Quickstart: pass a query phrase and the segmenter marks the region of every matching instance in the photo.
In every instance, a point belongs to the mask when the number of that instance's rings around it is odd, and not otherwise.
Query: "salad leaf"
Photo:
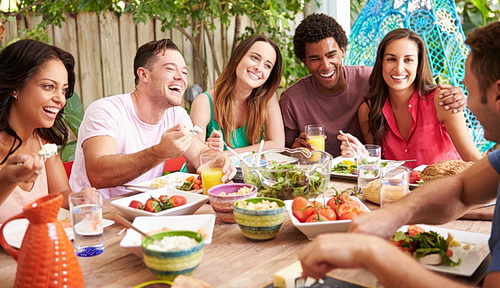
[[[307,198],[315,197],[323,192],[328,182],[328,177],[320,172],[311,170],[310,171],[306,168],[290,164],[280,164],[274,161],[269,168],[261,170],[261,173],[264,178],[271,180],[273,184],[267,187],[261,183],[259,175],[254,171],[250,170],[245,173],[245,182],[257,186],[259,190],[259,197],[265,197],[277,198],[281,200],[292,199],[298,196],[303,196]]]

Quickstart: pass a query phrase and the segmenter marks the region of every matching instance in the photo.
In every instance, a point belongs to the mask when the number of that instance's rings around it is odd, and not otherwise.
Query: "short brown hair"
[[[489,86],[494,82],[500,79],[500,53],[499,55],[500,47],[500,22],[496,21],[484,27],[477,29],[470,33],[465,42],[471,48],[470,55],[472,56],[471,69],[478,80],[479,87],[482,93],[481,100],[482,103],[486,103],[486,92]]]
[[[175,44],[171,39],[160,39],[162,40],[151,41],[141,46],[138,50],[134,59],[134,68],[135,84],[137,85],[139,82],[139,78],[136,70],[140,67],[146,68],[150,70],[153,62],[157,61],[157,55],[162,52],[168,49],[176,50],[180,52],[178,48]]]

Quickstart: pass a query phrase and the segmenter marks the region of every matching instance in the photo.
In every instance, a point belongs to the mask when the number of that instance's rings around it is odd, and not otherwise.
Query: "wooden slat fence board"
[[[101,52],[101,56],[104,95],[105,97],[113,95],[120,94],[124,91],[122,75],[122,65],[120,53],[120,48],[121,48],[118,18],[114,12],[105,12],[99,15],[99,31]]]
[[[103,97],[104,96],[103,91],[101,63],[101,51],[100,53],[98,18],[95,13],[79,13],[77,16],[77,34],[79,39],[78,44],[80,62],[81,84],[81,95],[85,108],[94,101]]]
[[[194,83],[194,59],[192,51],[193,47],[193,46],[189,39],[183,35],[182,36],[183,38],[184,56],[186,64],[189,70],[188,77],[188,85],[190,86],[197,83]],[[192,27],[188,27],[184,29],[188,32],[186,33],[191,33],[192,31]],[[202,87],[205,88],[207,87]]]
[[[70,13],[65,13],[64,17],[68,20],[61,23],[61,28],[54,26],[53,32],[54,38],[54,45],[58,47],[67,51],[73,55],[75,59],[75,71],[76,75],[75,92],[81,97],[81,86],[79,58],[78,41],[76,27],[76,18],[68,14]]]
[[[146,23],[141,23],[137,24],[136,29],[137,27],[137,48],[138,48],[144,44],[149,42],[155,40],[154,20],[149,19]]]
[[[132,14],[128,13],[124,13],[119,17],[120,43],[119,48],[121,48],[121,65],[122,71],[121,71],[123,82],[123,92],[129,93],[133,91],[135,87],[134,80],[133,66],[133,62],[137,49],[137,36],[136,32],[135,25],[132,20]]]

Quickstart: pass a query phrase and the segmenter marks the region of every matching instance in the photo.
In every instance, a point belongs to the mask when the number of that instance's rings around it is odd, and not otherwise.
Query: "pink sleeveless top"
[[[23,206],[43,196],[48,195],[48,185],[46,172],[45,165],[43,165],[41,170],[41,174],[37,178],[31,191],[26,191],[17,186],[0,206],[0,223],[2,223],[9,218],[22,212],[23,210]]]
[[[406,162],[405,167],[414,168],[423,164],[428,165],[442,160],[455,159],[461,159],[443,123],[438,120],[434,100],[435,91],[424,98],[419,96],[417,90],[414,91],[407,106],[412,118],[410,130],[406,142],[402,137],[398,128],[395,117],[388,98],[382,109],[382,112],[387,122],[387,126],[381,143],[383,158],[391,160],[403,160],[416,159],[416,162]]]

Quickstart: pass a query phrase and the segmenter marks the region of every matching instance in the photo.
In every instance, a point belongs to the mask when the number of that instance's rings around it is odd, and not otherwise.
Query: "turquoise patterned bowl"
[[[166,231],[151,235],[151,237],[155,239],[148,238],[144,238],[141,245],[146,266],[153,272],[157,278],[162,280],[173,281],[175,277],[182,274],[187,275],[192,275],[195,270],[199,265],[202,259],[203,253],[203,236],[199,233],[192,231]],[[198,242],[197,245],[187,249],[171,251],[160,251],[152,250],[148,248],[154,239],[161,240],[166,237],[171,237],[173,236],[185,236],[194,239]]]
[[[285,203],[281,200],[273,198],[261,197],[251,198],[238,201],[233,204],[234,208],[233,214],[235,219],[244,235],[247,238],[254,241],[263,241],[273,239],[278,232],[286,216],[286,208]],[[238,202],[244,201],[248,203],[259,203],[263,200],[267,200],[271,202],[276,202],[280,208],[267,210],[256,210],[241,208],[238,206]]]

